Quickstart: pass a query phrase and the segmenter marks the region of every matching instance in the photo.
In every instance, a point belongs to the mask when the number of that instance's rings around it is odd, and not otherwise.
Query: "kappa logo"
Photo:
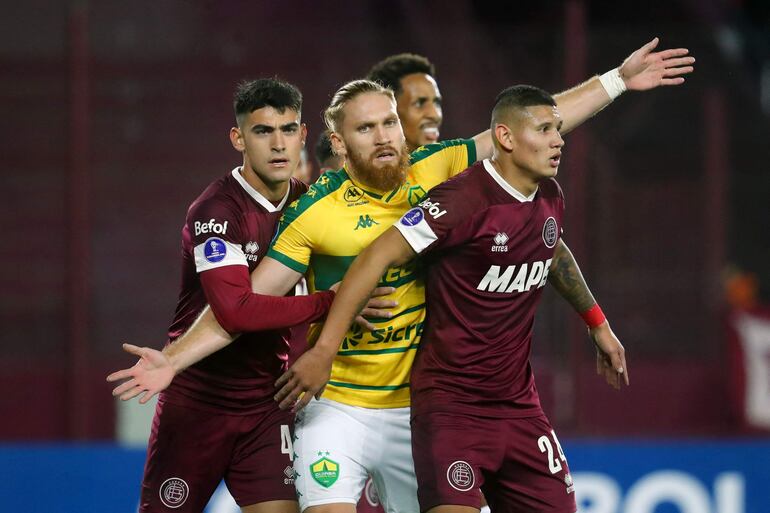
[[[173,477],[164,481],[160,488],[159,493],[160,499],[163,504],[168,507],[174,509],[178,508],[184,504],[189,495],[189,488],[187,484],[183,479],[177,477]]]
[[[356,202],[363,198],[363,191],[358,187],[354,185],[350,185],[345,191],[343,196],[344,200],[350,203]]]
[[[337,480],[339,476],[339,464],[327,457],[330,454],[327,452],[323,453],[319,451],[319,455],[326,454],[315,462],[310,465],[310,469],[311,475],[316,482],[325,488],[331,487]]]
[[[471,490],[475,483],[475,476],[472,467],[465,461],[458,460],[451,464],[447,470],[447,479],[450,485],[455,489],[459,491],[464,492]]]
[[[504,231],[496,234],[493,240],[495,244],[491,248],[492,252],[508,252],[508,247],[506,244],[509,239],[508,235]]]
[[[244,249],[245,256],[248,261],[252,261],[257,262],[258,258],[257,252],[259,251],[259,247],[258,243],[254,241],[251,241],[245,244]]]
[[[227,249],[225,242],[219,238],[213,237],[206,240],[204,244],[204,255],[207,261],[214,263],[220,262],[226,257]]]
[[[574,485],[573,480],[571,476],[571,474],[567,473],[564,478],[564,481],[566,486],[566,490],[568,494],[573,492],[574,490]]]
[[[546,247],[550,248],[554,247],[558,238],[557,225],[554,217],[549,217],[545,222],[543,227],[542,236]]]
[[[379,225],[379,223],[377,222],[368,215],[361,215],[355,228],[354,227],[354,231],[360,228],[370,228],[375,225]]]
[[[195,236],[207,233],[225,234],[227,230],[228,221],[224,221],[224,223],[217,223],[215,219],[212,218],[207,222],[194,221],[194,232]]]

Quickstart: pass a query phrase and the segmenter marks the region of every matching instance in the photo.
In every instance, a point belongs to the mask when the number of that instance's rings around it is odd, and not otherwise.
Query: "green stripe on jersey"
[[[422,146],[410,154],[410,165],[413,165],[420,161],[425,159],[438,152],[446,148],[454,146],[465,145],[467,148],[469,159],[469,165],[475,161],[476,154],[475,147],[475,142],[471,139],[455,139],[451,140],[443,141]],[[470,159],[472,153],[473,159]]]
[[[338,256],[318,254],[311,254],[310,267],[313,272],[315,290],[327,290],[336,283],[342,280],[345,273],[356,257],[357,256]]]
[[[272,248],[270,248],[267,253],[266,256],[274,259],[280,262],[286,266],[297,272],[304,274],[307,269],[307,266],[277,251]]]
[[[348,176],[344,168],[338,170],[325,172],[304,194],[284,211],[279,224],[278,230],[273,238],[273,241],[277,240],[279,236],[285,229],[289,225],[302,214],[322,199],[339,189],[344,182],[348,180]]]
[[[419,348],[419,341],[409,346],[404,347],[392,348],[373,350],[350,350],[338,351],[337,356],[347,356],[370,355],[384,354],[401,353],[411,350]]]
[[[334,386],[353,389],[362,390],[385,391],[390,391],[403,389],[408,388],[410,384],[406,383],[399,385],[373,386],[333,381],[329,380],[327,384]]]

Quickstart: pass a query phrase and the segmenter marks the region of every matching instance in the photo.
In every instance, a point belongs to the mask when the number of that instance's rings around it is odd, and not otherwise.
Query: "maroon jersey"
[[[456,177],[432,189],[418,207],[407,212],[396,226],[425,264],[427,317],[426,326],[411,375],[412,415],[431,411],[459,412],[488,417],[528,417],[542,414],[529,360],[535,310],[545,284],[556,244],[560,234],[564,203],[562,191],[554,179],[543,180],[533,196],[525,197],[501,178],[490,162],[486,160],[475,164]]]
[[[214,299],[206,297],[200,274],[232,266],[241,266],[251,272],[265,255],[282,209],[307,190],[307,186],[298,180],[292,178],[287,194],[278,205],[274,205],[244,180],[239,167],[210,185],[190,206],[182,232],[182,286],[174,319],[169,329],[169,341],[173,341],[187,331],[207,303]],[[162,400],[177,404],[222,409],[230,413],[252,413],[274,406],[274,382],[285,368],[288,355],[288,329],[244,333],[232,343],[182,372],[162,394]]]

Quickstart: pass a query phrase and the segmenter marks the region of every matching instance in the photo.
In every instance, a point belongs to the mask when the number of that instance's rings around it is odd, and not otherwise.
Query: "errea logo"
[[[494,244],[491,248],[491,252],[508,252],[508,246],[506,245],[509,239],[508,235],[504,232],[500,232],[495,235],[493,240]]]
[[[244,245],[244,254],[247,260],[256,262],[258,260],[258,256],[257,252],[259,251],[259,246],[257,242],[253,241],[250,241]]]

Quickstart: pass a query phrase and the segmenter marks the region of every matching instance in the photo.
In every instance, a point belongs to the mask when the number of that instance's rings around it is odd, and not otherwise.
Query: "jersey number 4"
[[[560,461],[566,462],[566,458],[564,454],[561,446],[553,430],[551,430],[551,435],[558,451],[558,459],[555,457],[551,441],[547,435],[541,436],[538,440],[538,445],[541,453],[547,453],[549,469],[552,474],[555,474],[563,469]]]
[[[281,453],[289,455],[289,460],[293,461],[294,454],[292,438],[289,426],[287,425],[280,425],[281,445]]]

